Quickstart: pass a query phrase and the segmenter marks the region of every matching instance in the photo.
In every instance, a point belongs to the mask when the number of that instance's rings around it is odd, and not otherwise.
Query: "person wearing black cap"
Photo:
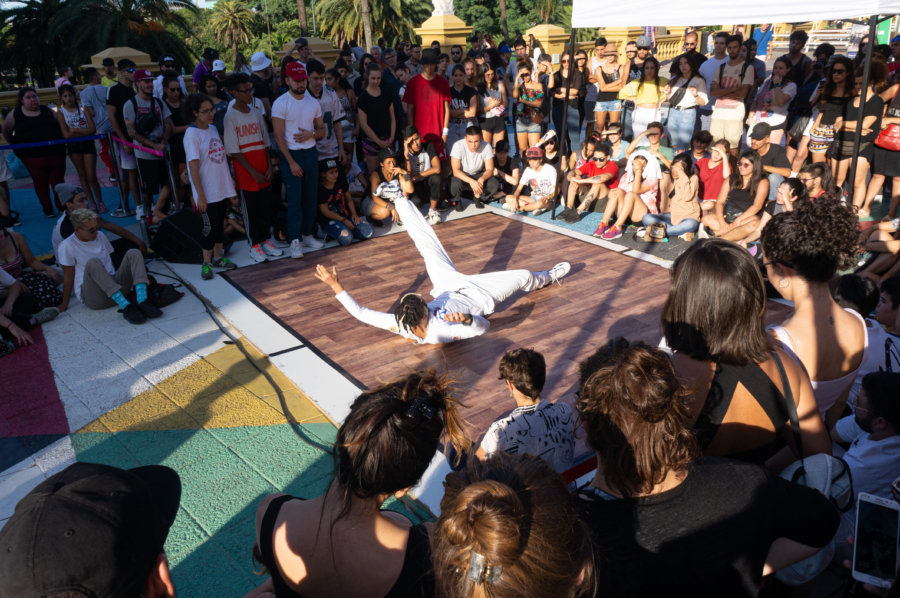
[[[12,516],[0,531],[0,597],[33,598],[48,596],[121,596],[172,597],[176,595],[163,545],[177,514],[181,493],[181,482],[176,471],[164,466],[148,466],[125,470],[101,464],[76,463],[41,483],[18,503]]]
[[[219,55],[218,51],[212,48],[205,48],[202,55],[202,59],[198,64],[193,73],[192,80],[192,93],[197,93],[200,91],[199,87],[199,83],[204,76],[213,74],[213,62],[219,59]]]
[[[325,233],[327,238],[332,238],[337,240],[341,246],[349,245],[353,239],[362,240],[370,239],[374,234],[374,229],[365,217],[357,214],[354,200],[348,190],[348,185],[346,177],[342,176],[337,159],[331,158],[320,161],[319,165],[320,181],[318,191],[318,209],[317,220],[320,227]]]
[[[771,143],[769,138],[771,133],[771,127],[768,123],[760,122],[753,127],[748,136],[751,148],[756,151],[760,158],[763,170],[769,181],[769,191],[767,200],[772,202],[776,199],[778,188],[785,179],[791,176],[791,164],[787,157],[785,148],[780,145]]]
[[[166,75],[177,76],[178,81],[185,96],[187,95],[187,88],[183,78],[176,70],[176,61],[174,56],[170,54],[164,54],[158,59],[158,63],[160,70],[160,74],[154,79],[152,95],[160,100],[164,100],[163,79]]]

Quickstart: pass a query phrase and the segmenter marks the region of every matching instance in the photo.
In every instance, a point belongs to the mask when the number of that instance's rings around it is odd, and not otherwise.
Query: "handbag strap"
[[[783,364],[780,357],[775,350],[771,352],[777,366],[782,383],[783,389],[782,393],[785,400],[785,406],[789,417],[790,429],[800,454],[800,460],[803,461],[804,454],[798,416],[792,390]]]

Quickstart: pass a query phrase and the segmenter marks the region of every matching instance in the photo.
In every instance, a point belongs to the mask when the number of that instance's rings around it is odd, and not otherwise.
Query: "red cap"
[[[136,69],[133,75],[133,81],[139,81],[147,79],[153,79],[153,76],[150,70],[146,69]]]
[[[285,68],[285,75],[293,80],[298,81],[307,80],[308,78],[307,72],[304,66],[299,62],[295,61],[288,64]]]

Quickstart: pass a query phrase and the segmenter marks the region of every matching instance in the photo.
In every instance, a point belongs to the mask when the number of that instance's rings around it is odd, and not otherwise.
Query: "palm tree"
[[[52,84],[55,68],[63,59],[70,63],[78,63],[75,56],[64,51],[67,47],[67,41],[53,29],[53,25],[61,8],[62,0],[24,0],[0,11],[0,62],[0,69],[16,69],[18,82],[24,82],[26,69],[31,68],[32,77],[39,85],[46,86]]]
[[[507,18],[507,11],[506,0],[499,0],[500,14],[501,23],[503,35],[503,38],[507,43],[511,43],[511,40],[509,40],[509,36]]]
[[[301,32],[301,37],[307,37],[308,35],[307,19],[306,15],[305,0],[297,0],[298,21],[299,21]]]
[[[426,0],[372,0],[361,2],[366,6],[361,6],[354,0],[322,0],[316,4],[317,21],[322,23],[321,32],[324,37],[329,37],[339,45],[350,39],[366,39],[366,46],[371,48],[371,31],[377,31],[387,39],[414,39],[415,35],[414,27],[427,19],[432,10],[432,4]],[[363,12],[368,8],[370,12],[370,24],[365,21]]]
[[[230,45],[232,54],[232,65],[236,63],[239,43],[245,44],[249,43],[256,16],[252,10],[240,0],[220,0],[216,4],[208,24],[214,33],[218,41]]]
[[[69,38],[66,50],[71,62],[80,63],[87,62],[90,55],[108,47],[119,46],[130,46],[149,53],[153,58],[165,53],[174,54],[182,64],[190,64],[191,58],[183,37],[172,30],[165,30],[166,25],[174,25],[175,29],[190,36],[191,30],[181,9],[195,14],[198,9],[191,0],[65,0],[57,18],[53,22],[52,32],[59,34],[65,32]]]

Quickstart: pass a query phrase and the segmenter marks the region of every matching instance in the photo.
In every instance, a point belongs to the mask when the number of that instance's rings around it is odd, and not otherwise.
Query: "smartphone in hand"
[[[896,501],[861,492],[857,501],[857,512],[854,542],[852,576],[856,580],[876,586],[885,588],[890,587],[891,581],[897,579],[898,569],[898,539],[900,539],[900,505]]]

